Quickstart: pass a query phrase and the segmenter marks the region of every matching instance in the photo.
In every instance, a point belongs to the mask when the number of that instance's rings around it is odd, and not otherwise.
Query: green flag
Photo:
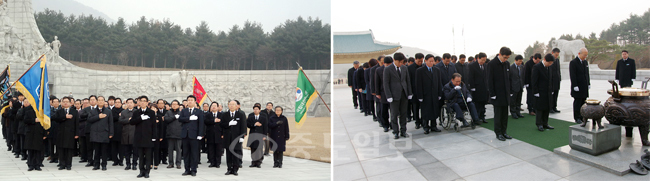
[[[297,81],[296,94],[295,118],[297,128],[300,128],[305,121],[307,116],[306,114],[309,107],[312,102],[316,97],[316,91],[314,87],[305,75],[301,68],[300,68]]]

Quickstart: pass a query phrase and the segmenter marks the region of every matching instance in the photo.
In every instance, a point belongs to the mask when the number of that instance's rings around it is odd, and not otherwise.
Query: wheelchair
[[[462,121],[455,118],[456,113],[455,112],[450,106],[447,106],[447,100],[445,100],[442,109],[444,109],[445,110],[440,112],[440,119],[441,117],[440,125],[446,130],[454,129],[454,131],[459,132],[462,128],[461,129],[462,123]],[[470,126],[471,130],[475,129],[476,125],[475,125],[471,115],[467,106],[461,106],[461,110],[463,111],[463,116]],[[445,115],[446,112],[446,117]]]

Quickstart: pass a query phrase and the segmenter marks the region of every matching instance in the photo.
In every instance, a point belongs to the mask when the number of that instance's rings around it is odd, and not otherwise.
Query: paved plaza
[[[515,138],[507,141],[498,141],[493,131],[480,127],[473,130],[465,130],[458,132],[444,130],[439,133],[433,132],[427,135],[423,134],[423,129],[415,129],[415,123],[411,122],[407,124],[409,138],[401,138],[395,141],[390,131],[386,133],[373,121],[371,116],[365,117],[358,109],[354,109],[351,99],[351,89],[345,85],[336,85],[334,89],[333,103],[335,108],[332,116],[334,125],[333,130],[334,144],[333,148],[334,180],[650,180],[650,175],[642,176],[632,173],[622,176],[618,176],[588,165],[558,155],[552,152],[530,144],[520,141]],[[558,108],[562,113],[550,114],[551,118],[568,121],[573,121],[572,105],[573,99],[569,94],[570,80],[563,80],[559,96]],[[591,80],[590,98],[598,99],[604,102],[609,96],[606,92],[612,86],[604,80]],[[486,118],[493,118],[493,107],[489,104],[486,108]],[[638,142],[638,131],[635,127],[634,134]],[[642,82],[636,81],[633,87],[638,87]],[[553,134],[553,130],[547,130],[546,134]],[[509,121],[518,121],[511,118]],[[521,108],[526,109],[525,105]]]
[[[157,170],[152,169],[148,180],[184,180],[283,180],[331,180],[331,164],[322,162],[285,156],[282,169],[273,168],[272,156],[266,156],[261,168],[249,168],[251,159],[250,155],[250,151],[245,149],[243,160],[243,168],[239,170],[239,176],[228,175],[224,175],[227,169],[225,154],[222,158],[221,168],[208,168],[207,158],[207,154],[200,154],[202,164],[199,165],[196,177],[188,176],[182,176],[184,169],[178,169],[174,168],[168,169],[166,165],[161,164]],[[124,170],[124,166],[111,166],[112,162],[108,162],[107,171],[103,171],[99,170],[93,171],[91,167],[84,167],[85,163],[79,163],[79,157],[73,157],[73,161],[72,170],[59,170],[55,163],[44,162],[45,167],[42,167],[43,171],[27,171],[28,168],[25,162],[18,158],[14,158],[13,154],[7,151],[7,148],[4,142],[0,146],[0,180],[5,181],[36,180],[46,180],[50,181],[57,180],[65,181],[84,180],[100,181],[107,180],[144,180],[144,178],[136,178],[140,171],[136,170]]]

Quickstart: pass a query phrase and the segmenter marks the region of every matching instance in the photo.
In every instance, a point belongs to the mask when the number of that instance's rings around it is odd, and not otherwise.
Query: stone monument
[[[553,48],[558,48],[560,49],[560,53],[559,58],[560,58],[560,62],[568,62],[570,61],[578,55],[580,49],[585,47],[585,45],[584,41],[577,39],[579,40],[574,40],[570,41],[562,39],[557,39],[559,40],[553,40],[551,44]]]

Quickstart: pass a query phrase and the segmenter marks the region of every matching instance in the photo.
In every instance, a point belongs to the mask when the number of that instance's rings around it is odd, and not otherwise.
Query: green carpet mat
[[[514,138],[522,141],[542,148],[553,152],[553,149],[559,147],[564,146],[569,144],[569,126],[575,125],[575,123],[549,118],[549,125],[554,127],[556,129],[550,130],[546,130],[542,132],[538,131],[535,122],[535,116],[524,114],[524,118],[514,119],[510,116],[508,121],[507,134]],[[483,127],[494,131],[494,119],[486,119],[489,123],[479,125]]]

